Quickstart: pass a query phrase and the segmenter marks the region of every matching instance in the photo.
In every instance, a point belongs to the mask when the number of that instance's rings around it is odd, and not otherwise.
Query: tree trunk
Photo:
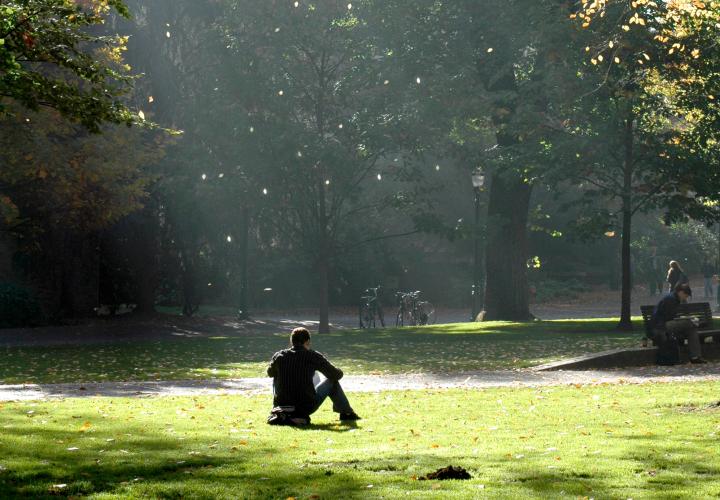
[[[240,247],[239,263],[240,271],[240,284],[238,310],[238,319],[242,320],[249,319],[248,302],[248,254],[249,232],[249,207],[243,206],[241,210],[241,218],[240,239],[239,243]]]
[[[329,264],[326,256],[321,258],[318,264],[319,292],[319,320],[318,333],[330,333],[329,322]]]
[[[318,333],[329,333],[329,264],[330,260],[329,241],[327,222],[326,191],[324,183],[321,178],[318,191],[319,197],[319,254],[318,258],[319,300],[319,322]]]
[[[527,225],[531,190],[531,186],[516,175],[511,174],[505,175],[501,172],[493,174],[488,209],[486,257],[485,261],[486,265],[485,310],[484,320],[527,321],[533,318],[529,310],[527,271],[528,248]]]
[[[136,313],[150,314],[155,312],[154,306],[159,278],[159,232],[155,200],[151,199],[142,211],[133,215],[130,222],[132,226],[131,233],[135,238],[135,245],[129,245],[129,257],[135,278],[135,287]]]
[[[634,117],[630,114],[626,121],[624,129],[624,142],[625,156],[623,168],[623,185],[622,208],[623,217],[622,226],[622,249],[621,254],[622,264],[621,318],[617,328],[621,330],[632,330],[631,311],[632,278],[631,273],[631,255],[630,251],[631,243],[632,201],[633,133],[634,135],[633,124]]]

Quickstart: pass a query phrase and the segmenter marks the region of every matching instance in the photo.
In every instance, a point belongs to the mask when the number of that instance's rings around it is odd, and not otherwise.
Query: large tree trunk
[[[623,185],[622,208],[623,217],[622,224],[622,249],[621,253],[622,265],[621,315],[618,330],[632,330],[631,311],[632,278],[631,273],[631,234],[632,210],[632,183],[633,153],[633,122],[634,118],[631,114],[626,121],[624,129],[624,142],[625,156],[623,168]]]
[[[504,320],[509,321],[526,321],[533,318],[529,310],[527,273],[528,246],[527,227],[531,188],[527,182],[515,175],[500,172],[493,175],[488,209],[486,259],[485,316],[484,321]]]

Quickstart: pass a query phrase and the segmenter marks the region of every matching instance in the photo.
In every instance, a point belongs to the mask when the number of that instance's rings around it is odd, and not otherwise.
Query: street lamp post
[[[484,281],[482,274],[482,264],[480,234],[480,195],[485,182],[485,175],[481,168],[477,168],[472,174],[472,183],[474,190],[474,206],[475,210],[474,233],[474,261],[473,276],[472,299],[472,316],[471,321],[475,321],[483,307]]]

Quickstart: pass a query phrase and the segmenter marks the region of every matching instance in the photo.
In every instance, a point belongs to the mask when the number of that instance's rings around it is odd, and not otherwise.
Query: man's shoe
[[[339,416],[340,421],[356,421],[362,419],[355,412],[351,412],[349,413],[341,413]]]
[[[690,363],[695,364],[706,364],[709,362],[703,358],[699,357],[695,358],[690,359]]]

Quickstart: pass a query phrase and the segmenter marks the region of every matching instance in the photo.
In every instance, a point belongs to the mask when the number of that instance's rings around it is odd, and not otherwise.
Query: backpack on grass
[[[656,364],[663,366],[670,366],[679,364],[680,360],[679,346],[679,342],[675,335],[671,332],[667,332],[663,335],[657,335],[656,338],[658,344],[656,358]]]
[[[307,416],[301,416],[296,414],[295,406],[279,406],[273,408],[267,420],[268,425],[288,425],[292,426],[301,425],[306,425],[310,423],[310,418]]]

